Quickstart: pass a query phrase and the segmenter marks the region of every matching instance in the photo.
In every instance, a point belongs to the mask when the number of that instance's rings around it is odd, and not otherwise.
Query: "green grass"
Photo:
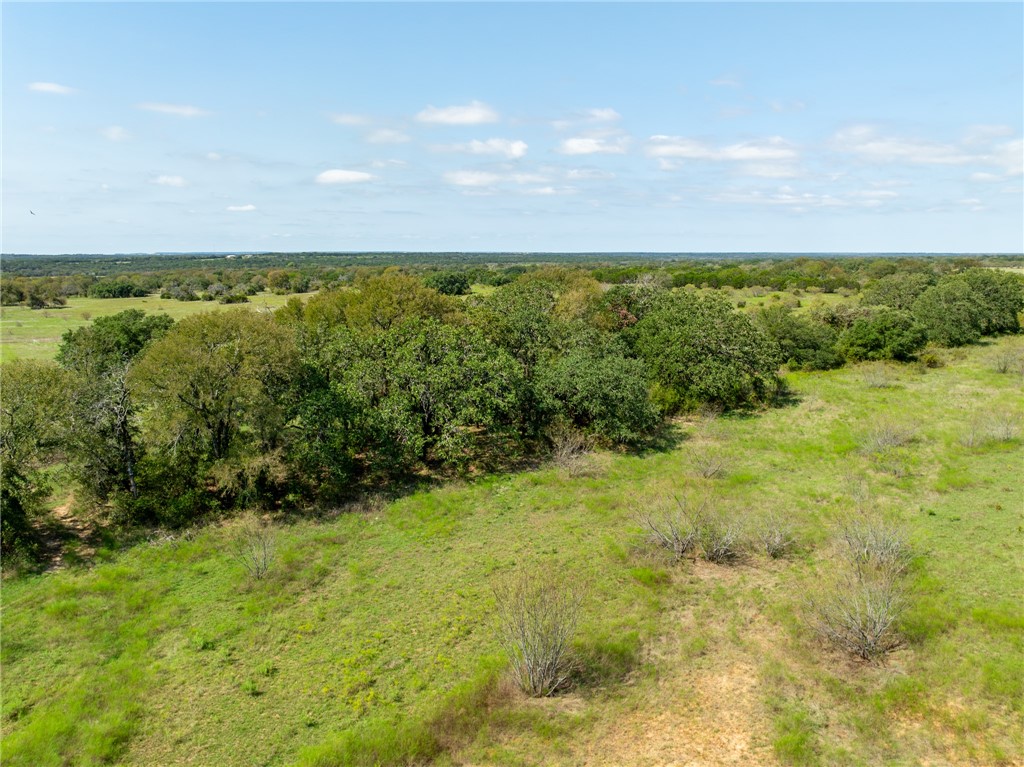
[[[117,313],[129,309],[140,309],[147,312],[164,314],[176,320],[196,313],[224,308],[219,303],[199,301],[186,302],[162,298],[155,294],[141,298],[105,299],[75,297],[69,298],[66,307],[34,310],[24,306],[0,306],[0,363],[15,359],[52,359],[56,353],[63,333],[88,324],[92,319]],[[291,296],[262,293],[250,298],[250,303],[238,305],[255,309],[272,309],[284,305]]]
[[[251,583],[228,552],[232,523],[207,527],[190,537],[138,545],[91,567],[7,580],[3,585],[3,752],[5,765],[113,764],[404,764],[414,761],[510,765],[663,763],[640,745],[664,737],[676,753],[713,764],[732,757],[715,738],[744,734],[750,763],[831,764],[1010,763],[1024,759],[1024,566],[1024,515],[1020,489],[1024,452],[1021,440],[967,449],[959,440],[977,412],[998,408],[1021,412],[1021,379],[989,371],[983,346],[937,370],[900,367],[894,387],[870,388],[857,368],[789,376],[797,403],[758,414],[679,423],[680,445],[670,452],[612,455],[598,476],[573,480],[553,467],[415,492],[376,511],[281,526],[276,565],[265,580]],[[865,502],[907,530],[917,556],[909,578],[914,600],[904,628],[910,643],[882,666],[856,664],[821,645],[804,624],[805,597],[832,568],[831,537],[840,521]],[[511,569],[549,561],[571,570],[590,586],[576,650],[583,662],[577,693],[542,705],[502,690],[490,583]],[[800,542],[796,555],[778,562],[754,554],[733,568],[692,562],[675,565],[639,548],[635,511],[684,491],[715,494],[717,507],[750,524],[768,510],[791,519]],[[867,424],[880,415],[911,420],[917,429],[904,477],[884,471],[856,442]],[[730,459],[725,477],[693,478],[692,450],[715,449]]]

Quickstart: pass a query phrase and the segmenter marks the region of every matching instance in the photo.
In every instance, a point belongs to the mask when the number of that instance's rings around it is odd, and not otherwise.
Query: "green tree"
[[[920,295],[932,285],[933,281],[930,276],[919,272],[899,272],[879,278],[871,283],[864,291],[862,302],[867,305],[877,305],[905,311],[911,311],[915,301]]]
[[[394,268],[388,268],[383,274],[360,281],[356,284],[357,291],[343,308],[347,324],[360,332],[379,332],[386,331],[410,318],[427,319],[453,319],[460,311],[459,303],[425,286],[418,280]]]
[[[837,367],[843,364],[843,357],[834,349],[838,334],[832,327],[797,315],[788,306],[765,306],[752,314],[755,324],[779,346],[781,357],[791,369],[822,370]]]
[[[1004,333],[1016,333],[1020,331],[1019,315],[1024,309],[1024,280],[1018,275],[1007,271],[985,268],[973,268],[948,279],[965,282],[973,293],[979,309],[981,330],[984,335]]]
[[[927,334],[924,327],[915,320],[914,316],[907,312],[891,309],[884,309],[868,317],[857,319],[839,337],[836,347],[837,351],[852,361],[873,360],[909,360],[927,344]]]
[[[35,553],[37,542],[31,526],[31,518],[48,489],[42,470],[51,459],[66,428],[68,382],[66,374],[54,364],[34,361],[14,360],[0,366],[0,466],[0,552],[5,557],[14,554],[31,556]]]
[[[704,296],[673,293],[664,296],[628,333],[639,355],[646,361],[655,385],[655,399],[667,412],[676,412],[709,402],[730,408],[765,402],[777,392],[778,380],[779,352],[775,343],[753,324],[749,317],[736,312],[725,299],[717,295]]]
[[[627,358],[622,352],[609,346],[604,349],[578,347],[544,365],[538,373],[537,385],[546,412],[573,425],[577,429],[607,442],[634,442],[646,436],[659,420],[657,411],[650,400],[647,368],[641,360]]]
[[[136,387],[140,400],[150,407],[145,416],[148,441],[158,447],[165,461],[185,460],[197,472],[208,471],[230,501],[264,482],[276,482],[280,473],[272,462],[283,447],[287,405],[285,400],[296,356],[294,334],[268,316],[243,309],[194,315],[181,320],[164,337],[152,344],[131,371],[130,382]]]
[[[466,274],[461,272],[439,272],[427,276],[423,281],[426,286],[435,290],[442,295],[455,296],[466,295],[470,290],[470,282]]]
[[[167,316],[151,315],[135,309],[97,319],[89,326],[65,332],[57,356],[58,363],[70,372],[68,428],[65,443],[70,464],[82,487],[104,501],[113,492],[119,490],[138,496],[136,468],[141,452],[137,438],[138,428],[136,411],[127,377],[132,363],[149,343],[165,334],[174,322]]]
[[[923,292],[913,304],[913,315],[925,328],[929,339],[939,345],[954,347],[977,342],[982,335],[983,311],[979,298],[966,281],[955,278],[943,278],[939,283]]]

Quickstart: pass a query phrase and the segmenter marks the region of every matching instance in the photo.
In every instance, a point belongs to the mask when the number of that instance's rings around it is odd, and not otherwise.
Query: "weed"
[[[913,427],[888,420],[881,420],[873,425],[860,439],[861,447],[864,452],[869,454],[882,453],[888,449],[904,447],[910,444],[916,440],[916,431]]]
[[[904,641],[896,626],[906,609],[906,599],[896,579],[891,577],[864,577],[858,573],[843,578],[817,598],[811,600],[810,606],[814,617],[814,626],[820,636],[834,646],[864,660],[873,661],[881,658],[902,646]]]
[[[250,578],[260,580],[267,574],[275,558],[275,535],[272,528],[264,525],[253,515],[242,520],[233,538],[233,549],[235,558],[241,563]]]
[[[757,538],[761,548],[767,556],[773,559],[783,558],[795,547],[796,542],[791,529],[786,521],[774,514],[766,516],[757,531]]]
[[[912,552],[905,535],[900,529],[881,522],[870,520],[859,520],[846,524],[841,531],[841,537],[845,545],[845,553],[848,560],[859,574],[872,570],[892,578],[903,574],[908,568],[912,558]]]

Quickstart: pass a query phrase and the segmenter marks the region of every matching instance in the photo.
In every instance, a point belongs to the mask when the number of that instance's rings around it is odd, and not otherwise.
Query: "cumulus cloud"
[[[1019,139],[1012,141],[995,146],[990,159],[991,163],[1001,168],[1006,175],[1015,176],[1024,174],[1024,140]]]
[[[138,105],[138,108],[147,111],[188,118],[198,117],[208,115],[207,111],[195,106],[163,103],[147,102]]]
[[[574,168],[566,171],[565,175],[567,179],[578,180],[606,180],[615,178],[616,174],[611,172],[588,168]]]
[[[598,122],[612,122],[621,119],[621,115],[613,108],[595,108],[587,110],[587,116],[590,120]]]
[[[419,122],[428,124],[449,125],[474,125],[499,122],[499,115],[495,110],[483,102],[473,100],[470,104],[445,107],[437,107],[429,105],[414,117]]]
[[[246,204],[244,205],[231,205],[227,206],[226,210],[230,212],[251,212],[256,210],[256,206],[252,204]]]
[[[622,154],[626,152],[629,141],[627,137],[619,136],[612,137],[600,136],[578,136],[563,140],[556,151],[562,154],[572,156],[599,154]]]
[[[406,143],[411,140],[409,136],[402,132],[394,129],[381,128],[370,132],[366,137],[367,142],[375,144],[395,144]]]
[[[158,175],[150,182],[157,185],[179,188],[187,186],[187,182],[182,176],[174,175]]]
[[[474,140],[466,143],[440,146],[437,150],[444,151],[462,152],[477,155],[499,155],[511,159],[519,159],[526,155],[529,146],[524,141],[499,138],[492,138],[485,140]]]
[[[501,176],[497,174],[483,171],[462,170],[460,171],[453,171],[445,173],[443,177],[446,182],[453,185],[465,187],[485,187],[492,186],[498,183],[502,180]]]
[[[33,82],[28,85],[28,89],[35,92],[45,93],[59,95],[69,95],[75,92],[75,89],[64,85],[50,82]]]
[[[316,176],[315,183],[326,185],[359,183],[372,180],[374,176],[366,172],[342,169],[331,169],[323,172]]]
[[[774,192],[768,192],[763,190],[735,191],[727,191],[712,195],[707,198],[712,201],[725,203],[763,205],[788,207],[798,212],[811,208],[848,207],[850,202],[828,194],[819,194],[808,192],[799,192],[788,186],[781,186]]]
[[[120,126],[110,126],[101,130],[101,134],[110,141],[117,142],[125,141],[131,138],[129,132]]]

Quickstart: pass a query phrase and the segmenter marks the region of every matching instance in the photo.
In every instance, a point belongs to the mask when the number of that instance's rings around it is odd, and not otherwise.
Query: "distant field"
[[[134,308],[151,313],[161,313],[176,319],[201,312],[229,308],[215,302],[194,301],[186,302],[160,298],[157,294],[141,298],[107,299],[72,297],[64,308],[35,310],[22,306],[0,307],[0,362],[16,359],[51,359],[55,355],[63,332],[86,325],[93,319]],[[274,309],[283,305],[292,296],[262,293],[251,297],[249,304],[231,305],[259,309]],[[298,294],[303,299],[312,294]]]
[[[99,549],[96,565],[4,583],[3,690],[4,765],[275,765],[424,764],[423,758],[373,758],[365,739],[400,744],[402,730],[448,705],[450,749],[436,764],[664,767],[668,765],[1018,765],[1024,763],[1024,586],[1021,436],[970,446],[964,440],[977,418],[1021,424],[1021,377],[993,371],[993,356],[1024,339],[1008,338],[943,353],[944,367],[854,365],[830,372],[787,375],[792,401],[764,412],[677,422],[677,444],[662,451],[598,454],[585,477],[547,467],[448,485],[280,526],[277,561],[268,579],[250,584],[231,553],[232,522],[123,550]],[[908,577],[913,603],[903,625],[910,644],[881,665],[862,664],[821,645],[805,622],[807,598],[835,568],[837,528],[866,508],[905,529],[917,556]],[[537,562],[557,562],[590,586],[577,646],[590,676],[574,694],[543,701],[480,692],[480,680],[501,666],[491,585],[503,573]],[[755,552],[733,567],[687,561],[676,566],[644,546],[636,511],[671,508],[673,494],[708,495],[752,534],[762,514],[773,512],[794,524],[801,548],[789,559],[771,560]],[[867,432],[883,421],[913,429],[913,441],[880,461],[861,448]],[[717,478],[701,477],[700,461],[715,456],[725,468]],[[456,690],[463,703],[442,703]]]

